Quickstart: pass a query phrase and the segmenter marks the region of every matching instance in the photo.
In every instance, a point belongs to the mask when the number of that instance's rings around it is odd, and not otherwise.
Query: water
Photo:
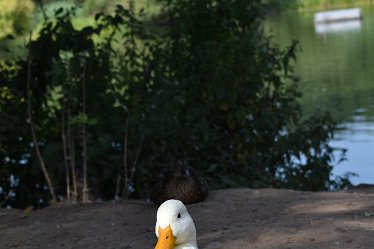
[[[273,40],[283,48],[289,45],[292,39],[299,40],[302,49],[298,54],[298,58],[295,67],[296,74],[301,77],[300,86],[303,96],[300,101],[306,114],[310,114],[316,111],[329,111],[338,122],[340,129],[335,134],[335,139],[331,142],[332,146],[347,148],[347,160],[337,165],[334,169],[334,175],[340,175],[346,172],[358,173],[358,177],[352,178],[353,184],[364,183],[374,183],[374,54],[374,6],[362,8],[363,20],[340,23],[321,26],[315,26],[313,22],[313,13],[287,13],[268,17],[265,24],[266,31],[274,36]]]

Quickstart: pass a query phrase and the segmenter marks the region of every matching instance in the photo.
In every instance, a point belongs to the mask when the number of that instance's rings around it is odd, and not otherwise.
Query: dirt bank
[[[225,248],[234,249],[238,248],[249,249],[287,249],[291,248],[316,249],[325,249],[334,248],[345,249],[363,248],[372,249],[374,244],[374,191],[360,190],[353,192],[322,192],[316,193],[269,189],[256,190],[246,189],[229,189],[211,192],[206,202],[187,206],[196,224],[197,230],[198,244],[201,249]],[[109,202],[80,205],[61,205],[33,211],[28,214],[18,210],[0,209],[0,249],[39,249],[152,249],[156,241],[154,230],[157,207],[150,203],[139,201],[124,201],[120,202]]]

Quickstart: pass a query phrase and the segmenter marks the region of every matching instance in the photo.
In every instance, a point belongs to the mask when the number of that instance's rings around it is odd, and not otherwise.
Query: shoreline
[[[363,7],[367,6],[374,5],[374,0],[358,1],[357,1],[353,3],[347,3],[343,2],[339,3],[328,3],[314,4],[310,2],[306,1],[305,0],[304,6],[296,6],[302,3],[295,3],[295,6],[288,7],[281,0],[279,1],[274,1],[274,3],[267,3],[267,1],[263,1],[270,6],[266,10],[266,15],[271,14],[287,13],[298,12],[321,11],[349,8],[358,7]],[[280,6],[275,6],[278,5]]]

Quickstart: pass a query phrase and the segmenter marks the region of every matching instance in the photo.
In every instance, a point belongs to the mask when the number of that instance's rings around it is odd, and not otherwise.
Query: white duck
[[[194,223],[185,206],[180,200],[168,200],[161,204],[157,212],[157,220],[155,228],[155,232],[158,239],[155,249],[198,249],[196,239],[196,229]]]

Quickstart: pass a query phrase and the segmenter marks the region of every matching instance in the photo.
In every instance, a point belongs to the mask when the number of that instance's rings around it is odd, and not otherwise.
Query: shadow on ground
[[[374,193],[368,192],[321,192],[315,193],[285,190],[265,189],[260,190],[242,189],[229,189],[211,192],[206,202],[187,206],[196,224],[199,248],[206,249],[231,248],[252,249],[282,249],[299,248],[307,249],[334,248],[344,249],[361,248],[371,248],[374,243]],[[88,204],[84,205],[62,205],[34,211],[26,215],[21,210],[0,210],[0,248],[35,249],[138,249],[153,248],[156,241],[154,230],[157,207],[150,203],[139,201],[123,201]]]

